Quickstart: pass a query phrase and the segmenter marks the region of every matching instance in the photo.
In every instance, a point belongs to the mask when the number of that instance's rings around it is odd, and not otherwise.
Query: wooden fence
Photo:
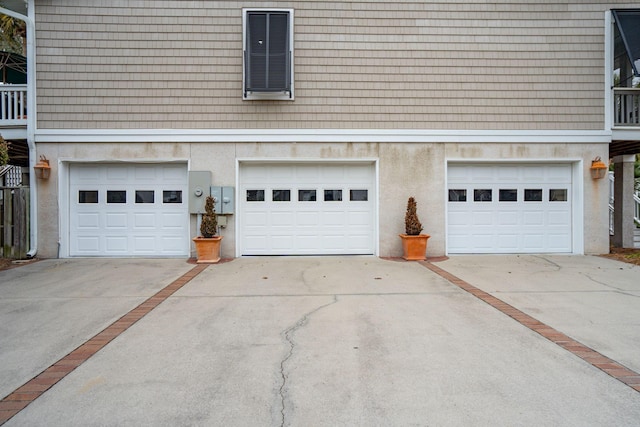
[[[13,259],[24,259],[29,249],[29,187],[0,187],[0,241],[1,249],[0,256]]]

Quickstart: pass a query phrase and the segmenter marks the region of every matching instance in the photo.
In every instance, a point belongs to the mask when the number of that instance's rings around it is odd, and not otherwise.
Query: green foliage
[[[207,196],[205,203],[205,213],[203,215],[200,227],[200,232],[202,237],[209,238],[215,236],[217,233],[217,215],[215,211],[214,202],[214,198],[211,196]]]
[[[0,139],[0,166],[2,166],[7,165],[9,161],[8,145],[1,136]]]
[[[23,21],[4,14],[0,14],[0,48],[5,51],[17,53],[22,55],[26,55],[26,23]]]
[[[407,235],[419,235],[423,229],[417,215],[417,204],[414,197],[409,197],[405,217],[405,231]]]

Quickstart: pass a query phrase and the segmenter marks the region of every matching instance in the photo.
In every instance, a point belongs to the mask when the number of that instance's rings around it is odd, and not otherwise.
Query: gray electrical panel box
[[[215,202],[215,210],[217,214],[234,214],[235,202],[235,187],[230,187],[212,186],[210,190],[211,194],[214,198]]]
[[[204,213],[205,198],[210,195],[211,177],[211,171],[189,171],[189,212],[192,214],[197,214]]]

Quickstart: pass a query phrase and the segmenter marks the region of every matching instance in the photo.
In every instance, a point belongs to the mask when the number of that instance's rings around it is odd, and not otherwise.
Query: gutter
[[[25,21],[27,30],[27,137],[27,141],[29,152],[30,188],[30,249],[26,256],[29,258],[34,258],[37,252],[38,236],[38,228],[37,183],[32,177],[36,176],[32,172],[36,162],[35,130],[36,124],[36,102],[35,85],[36,81],[35,76],[36,67],[35,42],[35,13],[34,0],[26,0],[27,4],[27,16],[21,14],[5,8],[0,7],[0,12],[17,19]]]

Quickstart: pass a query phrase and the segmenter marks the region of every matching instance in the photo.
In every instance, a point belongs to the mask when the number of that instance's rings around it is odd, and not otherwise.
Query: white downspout
[[[30,190],[30,249],[26,257],[33,258],[37,253],[38,233],[37,184],[34,179],[35,176],[33,167],[36,163],[35,131],[36,123],[36,84],[35,74],[36,70],[35,53],[35,13],[34,0],[27,0],[27,12],[28,16],[0,7],[0,12],[17,19],[25,21],[27,32],[27,141],[29,152]]]

